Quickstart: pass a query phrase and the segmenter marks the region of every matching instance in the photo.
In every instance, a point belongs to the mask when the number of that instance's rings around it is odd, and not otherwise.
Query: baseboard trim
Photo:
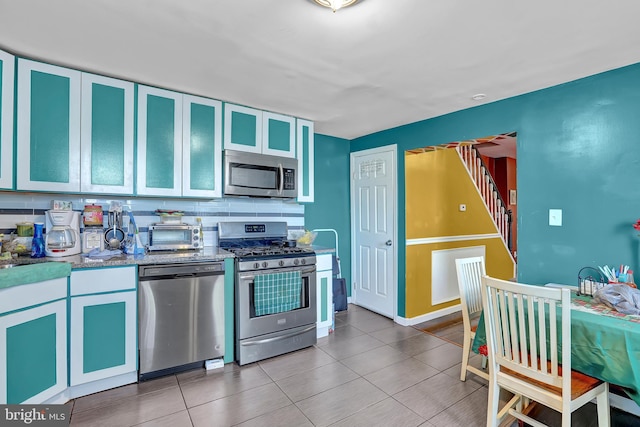
[[[403,326],[411,326],[431,320],[435,319],[457,312],[461,311],[461,304],[456,305],[439,310],[421,315],[416,317],[408,318],[398,316],[393,320],[397,323]]]

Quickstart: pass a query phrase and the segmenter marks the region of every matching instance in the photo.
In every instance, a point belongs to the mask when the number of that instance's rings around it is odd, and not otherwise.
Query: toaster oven
[[[201,237],[201,225],[156,223],[149,226],[148,231],[148,240],[147,251],[178,251],[199,250],[203,248],[203,243]]]

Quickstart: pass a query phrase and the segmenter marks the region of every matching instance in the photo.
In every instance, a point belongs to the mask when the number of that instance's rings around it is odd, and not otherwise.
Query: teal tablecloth
[[[572,369],[622,387],[629,396],[640,405],[640,316],[628,316],[617,312],[602,305],[592,305],[590,297],[580,297],[572,295],[571,329],[572,337]],[[478,353],[481,346],[486,344],[486,336],[484,318],[480,317],[472,348],[474,352]]]
[[[34,283],[70,276],[72,268],[72,264],[65,262],[44,262],[33,264],[23,265],[5,269],[0,269],[0,289],[20,285]]]

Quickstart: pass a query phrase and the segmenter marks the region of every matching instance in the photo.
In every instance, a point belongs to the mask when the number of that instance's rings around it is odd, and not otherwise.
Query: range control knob
[[[256,269],[258,269],[260,266],[261,265],[257,262],[253,264],[253,268]]]
[[[302,265],[305,265],[306,264],[306,260],[304,259],[302,259],[301,262]]]
[[[298,259],[294,259],[293,263],[294,265],[298,265],[299,264],[299,260]]]
[[[284,266],[284,264],[285,264],[283,260],[280,260],[278,263],[280,267]]]
[[[262,261],[262,266],[263,268],[267,268],[268,266],[268,264],[265,260],[263,263]]]

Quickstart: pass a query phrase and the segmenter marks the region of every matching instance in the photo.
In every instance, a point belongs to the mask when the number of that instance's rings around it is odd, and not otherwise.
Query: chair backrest
[[[484,261],[484,257],[470,257],[468,258],[460,258],[455,260],[463,318],[465,325],[470,325],[470,315],[478,314],[483,310],[481,288],[482,287],[481,278],[486,274]]]
[[[482,276],[482,292],[488,349],[493,372],[498,372],[500,367],[504,367],[530,378],[563,389],[563,395],[571,392],[571,324],[570,293],[569,289],[562,289],[528,285]],[[558,365],[562,365],[561,371],[567,375],[561,375]],[[561,360],[557,359],[561,346]]]

